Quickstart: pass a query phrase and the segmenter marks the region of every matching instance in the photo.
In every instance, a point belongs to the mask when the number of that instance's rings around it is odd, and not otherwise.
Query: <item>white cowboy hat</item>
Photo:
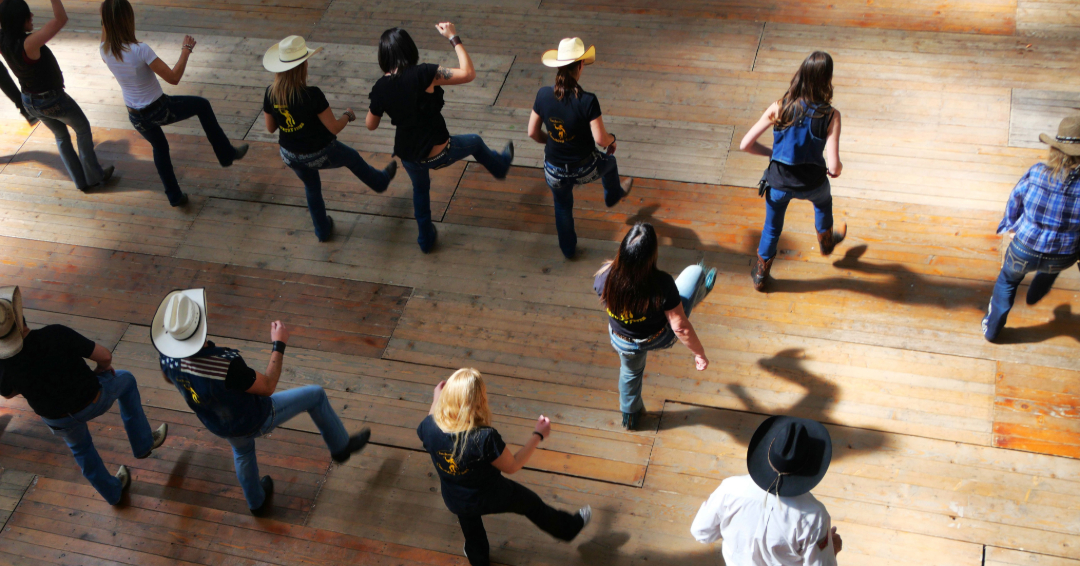
[[[23,346],[23,308],[20,290],[17,286],[0,287],[0,359],[8,359],[19,353]]]
[[[542,55],[542,60],[543,64],[549,67],[563,67],[581,60],[587,65],[591,65],[595,60],[595,46],[590,46],[586,51],[583,41],[579,38],[575,37],[562,39],[557,50],[549,50]]]
[[[298,66],[315,54],[321,51],[322,47],[312,50],[308,48],[303,37],[291,35],[269,48],[264,55],[263,62],[264,68],[275,73],[288,71]]]
[[[160,304],[154,317],[151,328],[151,340],[156,349],[167,357],[179,359],[190,357],[202,349],[207,337],[207,315],[205,289],[177,290],[169,293]]]

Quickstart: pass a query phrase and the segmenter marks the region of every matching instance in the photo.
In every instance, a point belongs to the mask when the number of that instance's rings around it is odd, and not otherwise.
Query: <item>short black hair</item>
[[[378,52],[378,59],[380,67],[386,74],[394,71],[400,71],[417,64],[419,57],[417,46],[405,29],[395,27],[387,30],[382,34]]]

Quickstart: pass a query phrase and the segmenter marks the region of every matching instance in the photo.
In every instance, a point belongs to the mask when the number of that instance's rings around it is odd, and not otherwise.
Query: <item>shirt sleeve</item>
[[[369,112],[378,117],[382,117],[384,113],[384,109],[380,97],[375,90],[379,87],[377,82],[369,94]]]
[[[427,63],[429,64],[419,64],[417,70],[418,90],[424,91],[431,85],[435,78],[440,65]]]
[[[484,458],[486,463],[490,463],[499,458],[505,449],[506,445],[498,431],[492,428],[485,444],[485,451]]]
[[[724,487],[722,483],[701,506],[692,523],[690,531],[696,541],[707,544],[721,539],[721,515],[724,505]]]
[[[247,366],[245,361],[241,357],[237,357],[231,360],[226,376],[225,383],[227,389],[235,391],[247,391],[256,382],[256,372]]]
[[[158,58],[158,57],[151,47],[144,43],[140,43],[135,46],[139,51],[140,59],[148,65]]]
[[[803,566],[837,566],[835,550],[830,534],[831,526],[831,518],[823,508],[822,513],[804,526],[805,530],[800,541],[805,549],[803,553]],[[826,540],[826,545],[823,549],[818,544],[822,540]]]
[[[544,112],[542,108],[541,103],[542,96],[545,92],[545,88],[538,89],[538,91],[536,96],[534,100],[534,104],[532,110],[543,118],[544,116]]]
[[[270,100],[270,87],[267,87],[266,91],[264,92],[263,109],[265,113],[273,115],[272,113],[273,107]]]
[[[316,116],[326,110],[330,106],[323,92],[317,87],[309,87],[308,91],[309,99],[313,112]]]
[[[52,344],[53,351],[64,353],[74,353],[83,358],[90,358],[96,346],[95,342],[85,337],[76,331],[63,325],[50,325],[40,330],[39,332],[43,331],[48,337],[45,342]]]
[[[11,397],[19,393],[15,389],[11,379],[5,379],[5,371],[2,365],[0,367],[0,396],[7,397]]]
[[[663,273],[664,280],[663,284],[664,290],[664,298],[663,309],[665,312],[677,308],[681,303],[681,298],[678,287],[670,274]]]
[[[589,95],[588,104],[586,108],[586,119],[590,122],[598,118],[602,115],[600,105],[598,99],[595,95]]]
[[[1004,217],[998,227],[997,233],[1000,234],[1010,231],[1015,230],[1023,214],[1024,209],[1023,204],[1023,200],[1028,188],[1031,171],[1029,169],[1019,181],[1011,193],[1007,203]]]

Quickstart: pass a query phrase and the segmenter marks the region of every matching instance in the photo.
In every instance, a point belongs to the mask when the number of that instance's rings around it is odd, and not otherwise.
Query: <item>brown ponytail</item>
[[[575,78],[576,73],[584,63],[579,61],[573,64],[567,65],[558,69],[554,89],[554,95],[556,99],[562,101],[568,93],[572,94],[576,97],[579,97],[583,91]]]

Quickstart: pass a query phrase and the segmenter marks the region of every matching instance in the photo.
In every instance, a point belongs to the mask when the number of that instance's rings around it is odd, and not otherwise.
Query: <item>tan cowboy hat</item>
[[[312,50],[308,48],[303,37],[293,35],[287,37],[277,44],[270,47],[264,55],[263,62],[264,68],[274,73],[285,72],[298,66],[311,57],[322,50],[322,47]]]
[[[169,293],[160,304],[154,317],[151,328],[152,343],[159,352],[167,357],[179,359],[190,357],[202,349],[207,337],[207,317],[205,289],[177,290]]]
[[[0,287],[0,359],[7,359],[13,357],[21,351],[23,346],[23,308],[20,289],[16,286]]]
[[[1080,114],[1076,114],[1065,118],[1060,122],[1057,134],[1054,138],[1046,134],[1040,134],[1040,141],[1051,146],[1070,156],[1080,156]]]
[[[549,50],[542,55],[542,60],[543,64],[549,67],[563,67],[582,60],[586,65],[591,65],[595,60],[595,46],[590,46],[586,51],[583,41],[579,38],[575,37],[562,39],[557,50]]]

